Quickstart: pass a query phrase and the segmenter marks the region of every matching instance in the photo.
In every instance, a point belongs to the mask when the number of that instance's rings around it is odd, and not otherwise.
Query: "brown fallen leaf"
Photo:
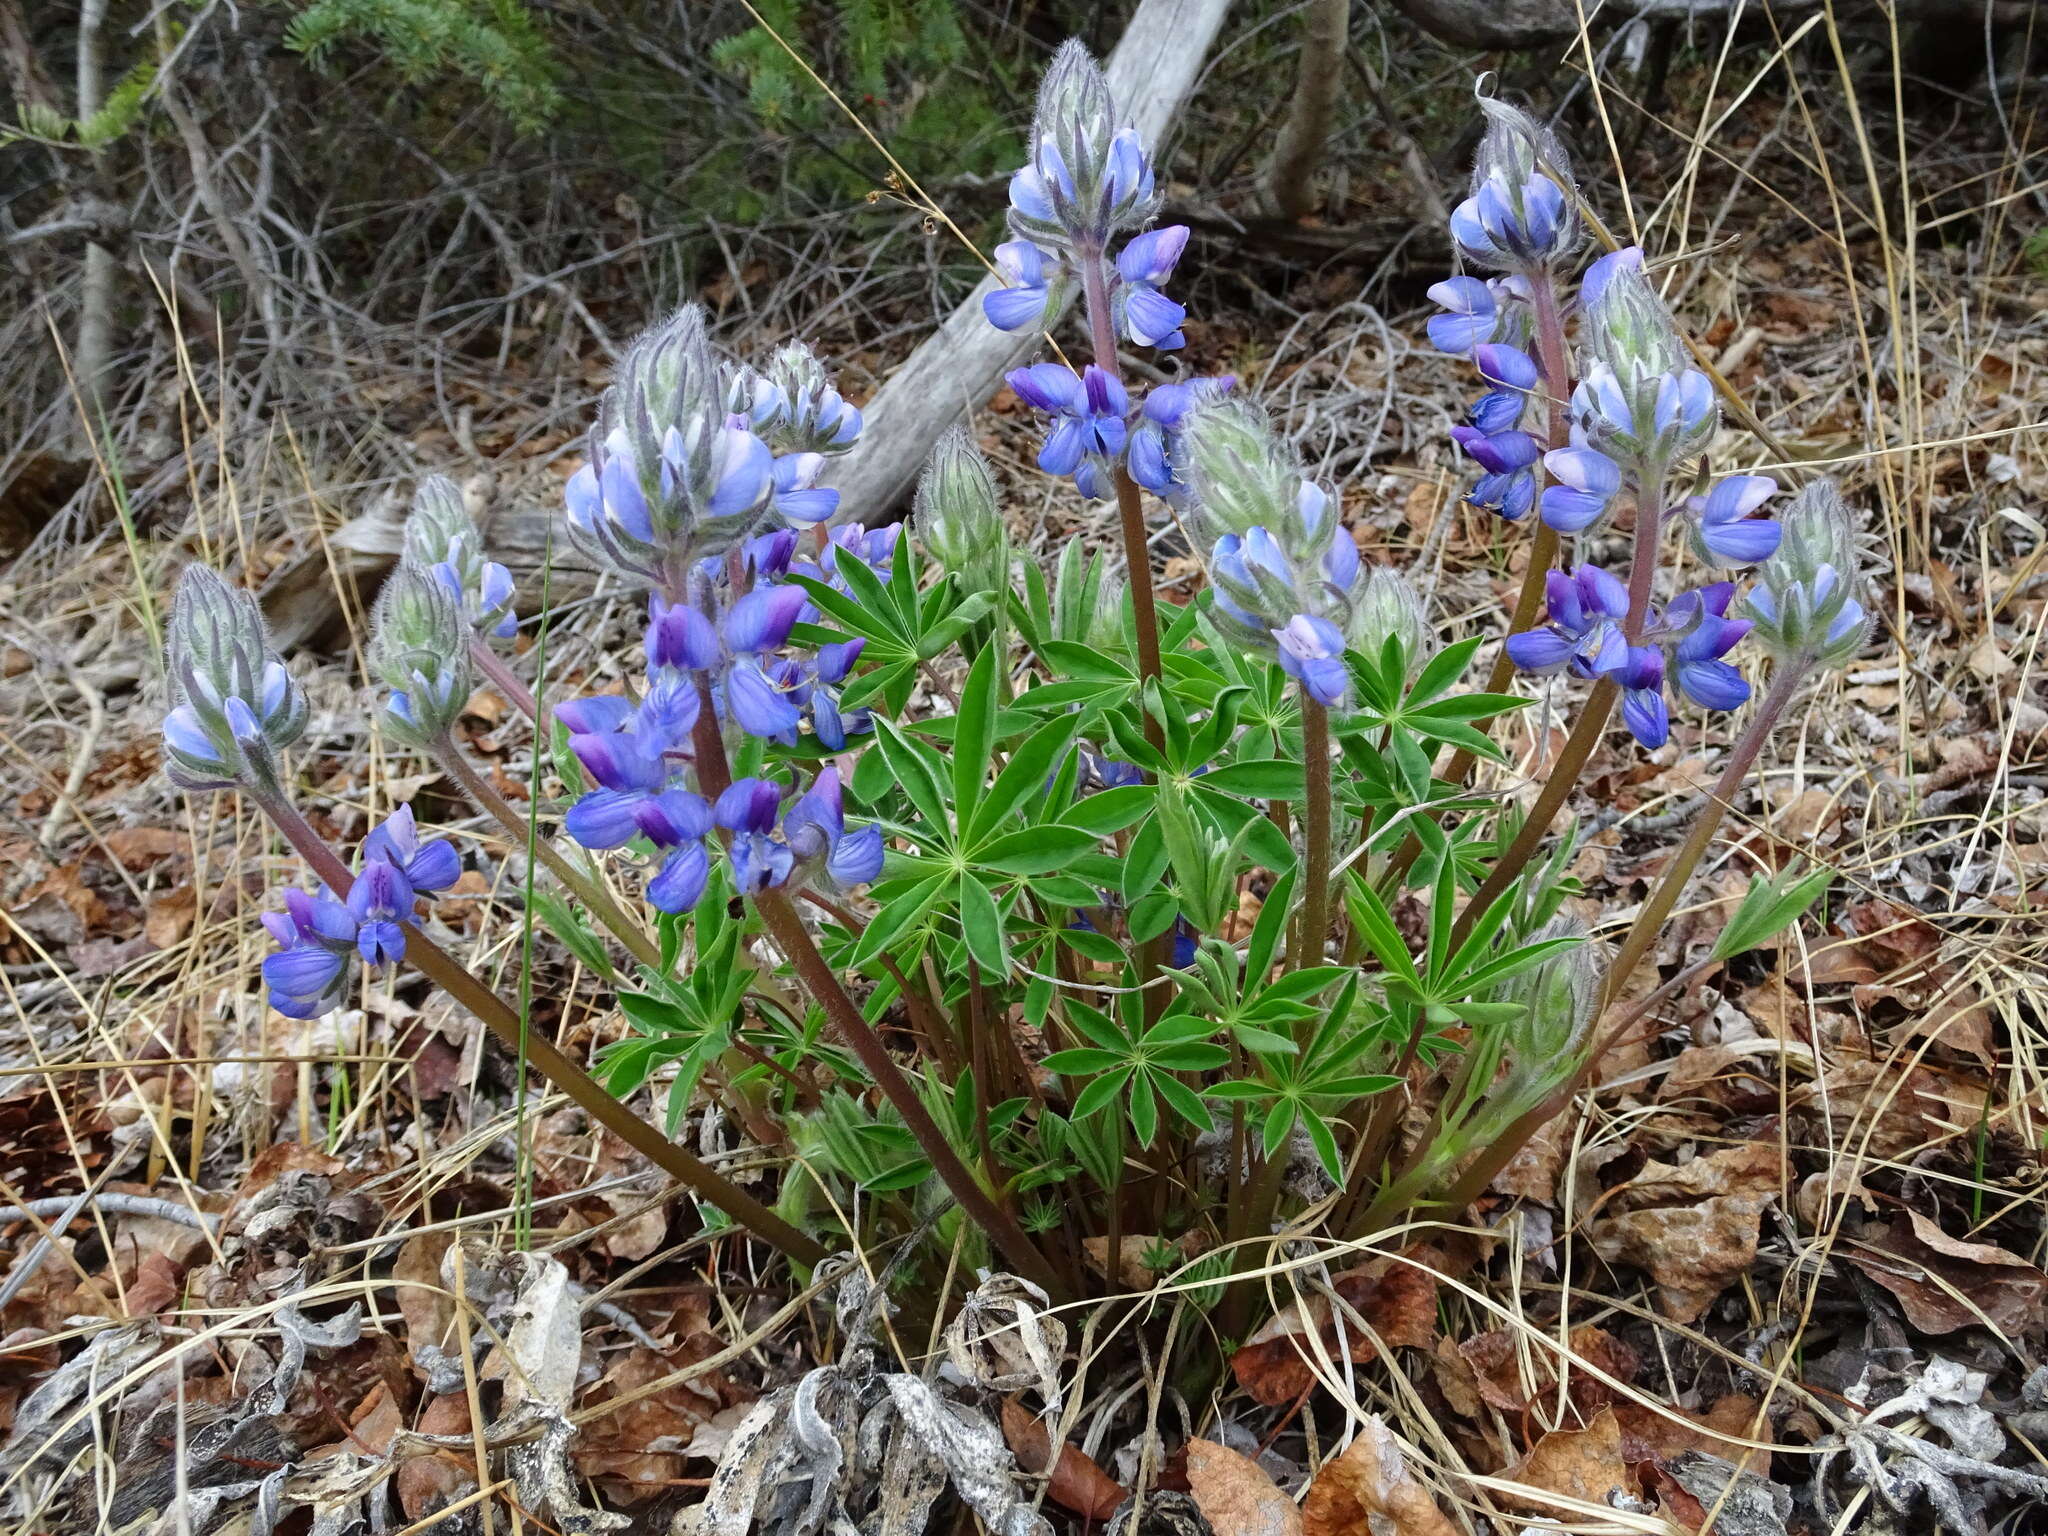
[[[1237,1451],[1208,1440],[1192,1440],[1184,1447],[1185,1474],[1193,1497],[1216,1536],[1303,1536],[1303,1516],[1291,1498],[1282,1492],[1263,1468]]]
[[[1044,1421],[1012,1397],[1004,1401],[1000,1415],[1003,1433],[1020,1466],[1029,1473],[1044,1474],[1051,1465],[1047,1495],[1064,1508],[1091,1521],[1107,1521],[1128,1496],[1128,1491],[1087,1455],[1071,1444],[1063,1444],[1055,1464],[1051,1452],[1050,1431]]]
[[[1293,1402],[1315,1382],[1317,1354],[1310,1335],[1320,1333],[1324,1357],[1334,1360],[1342,1353],[1357,1365],[1374,1359],[1378,1348],[1348,1315],[1342,1315],[1327,1296],[1318,1291],[1288,1305],[1254,1333],[1232,1357],[1232,1370],[1240,1386],[1263,1406],[1282,1406]],[[1420,1246],[1401,1257],[1382,1257],[1332,1277],[1331,1287],[1388,1347],[1429,1347],[1434,1343],[1438,1280],[1433,1265],[1443,1261],[1435,1250]]]
[[[1610,1263],[1627,1263],[1648,1273],[1658,1288],[1659,1305],[1666,1315],[1681,1323],[1695,1321],[1720,1293],[1754,1265],[1762,1215],[1779,1188],[1783,1156],[1777,1145],[1759,1141],[1727,1148],[1683,1164],[1648,1163],[1635,1177],[1609,1193],[1606,1204],[1615,1213],[1590,1222],[1588,1234],[1595,1252]]]
[[[402,1460],[394,1475],[394,1488],[407,1521],[418,1522],[473,1492],[477,1485],[473,1460],[453,1451],[438,1449]],[[415,1428],[426,1435],[465,1435],[472,1427],[467,1399],[463,1393],[452,1393],[429,1399]]]
[[[1986,1321],[2010,1334],[2038,1324],[2048,1292],[2048,1274],[2001,1247],[1955,1239],[1917,1211],[1907,1210],[1904,1222],[1894,1220],[1882,1241],[1855,1246],[1846,1254],[1864,1274],[1897,1297],[1909,1322],[1923,1333],[1944,1334]]]
[[[1536,1401],[1554,1396],[1558,1379],[1555,1349],[1533,1344],[1528,1348],[1526,1366],[1514,1330],[1498,1328],[1457,1345],[1457,1354],[1470,1370],[1469,1387],[1484,1402],[1510,1417],[1522,1414]],[[1576,1367],[1569,1371],[1568,1398],[1583,1419],[1589,1419],[1618,1397],[1617,1391],[1583,1364],[1625,1385],[1632,1384],[1641,1364],[1635,1349],[1594,1325],[1582,1325],[1570,1331],[1566,1343]]]
[[[1584,1430],[1550,1430],[1538,1440],[1527,1455],[1502,1475],[1506,1481],[1518,1485],[1517,1491],[1502,1493],[1503,1500],[1526,1511],[1545,1513],[1572,1513],[1572,1505],[1564,1500],[1599,1508],[1614,1508],[1614,1495],[1633,1498],[1635,1482],[1622,1453],[1620,1426],[1612,1410],[1602,1410]]]
[[[1301,1509],[1303,1536],[1457,1536],[1457,1529],[1424,1486],[1409,1473],[1400,1444],[1377,1416],[1366,1416],[1349,1448],[1318,1471],[1307,1491]]]

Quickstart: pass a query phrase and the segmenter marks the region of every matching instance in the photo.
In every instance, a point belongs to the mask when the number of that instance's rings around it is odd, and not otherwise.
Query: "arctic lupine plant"
[[[831,457],[860,450],[862,418],[809,347],[789,345],[754,367],[718,355],[695,308],[659,323],[627,350],[566,494],[565,534],[629,593],[640,646],[622,690],[538,700],[514,669],[515,595],[448,481],[424,483],[367,650],[388,737],[429,759],[533,858],[527,902],[624,1016],[592,1079],[449,956],[421,903],[484,851],[426,837],[399,806],[345,863],[300,815],[286,759],[307,712],[249,597],[202,567],[184,577],[172,620],[166,766],[191,790],[239,789],[269,815],[320,883],[279,893],[264,978],[279,1011],[303,1019],[347,1004],[364,973],[424,973],[715,1210],[807,1267],[835,1247],[902,1241],[905,1277],[997,1262],[1059,1299],[1118,1291],[1127,1238],[1169,1267],[1190,1251],[1226,1335],[1243,1336],[1254,1289],[1227,1281],[1289,1223],[1363,1236],[1414,1212],[1461,1212],[1651,1004],[1617,1005],[1788,704],[1817,671],[1854,657],[1866,636],[1852,522],[1830,485],[1808,485],[1773,518],[1774,480],[1713,470],[1719,405],[1634,249],[1582,263],[1586,226],[1563,148],[1520,111],[1490,99],[1470,193],[1450,220],[1462,270],[1435,286],[1429,338],[1470,362],[1483,390],[1451,437],[1475,467],[1470,503],[1530,534],[1530,574],[1484,679],[1485,635],[1447,641],[1401,573],[1362,562],[1341,486],[1317,483],[1251,391],[1224,375],[1138,385],[1123,350],[1181,350],[1192,322],[1173,285],[1190,232],[1156,225],[1155,169],[1086,50],[1069,43],[1046,77],[985,313],[1006,331],[1052,326],[1077,293],[1081,332],[1009,380],[1043,425],[1040,469],[1118,507],[1119,549],[1068,544],[1052,572],[1014,560],[997,479],[964,427],[938,444],[905,526],[867,527],[821,478]],[[1595,749],[1655,750],[1679,732],[1724,768],[1679,858],[1622,932],[1566,914],[1571,839],[1542,847]],[[496,687],[534,723],[534,800],[515,808],[467,756],[460,720],[476,687]],[[1529,700],[1508,689],[1517,672],[1577,699],[1574,731],[1554,761],[1511,763],[1492,727]],[[745,1191],[684,1150],[683,1122],[701,1114],[784,1158],[780,1178]],[[1815,899],[1826,875],[1759,883],[1726,929],[1723,946],[1763,940]],[[1171,516],[1196,540],[1208,584],[1184,606],[1154,594],[1147,535]],[[1480,763],[1542,783],[1532,806],[1468,782]],[[1417,1134],[1407,1097],[1431,1077],[1434,1118]],[[1600,565],[1612,528],[1628,533],[1626,568]],[[1677,580],[1680,533],[1705,581]]]

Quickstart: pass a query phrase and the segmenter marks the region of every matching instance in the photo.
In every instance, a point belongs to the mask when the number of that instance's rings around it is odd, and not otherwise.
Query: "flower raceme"
[[[418,484],[404,531],[404,557],[428,570],[449,589],[469,626],[477,633],[495,639],[508,639],[517,631],[517,618],[513,607],[514,583],[505,565],[485,559],[483,540],[455,483],[444,476],[430,476]]]
[[[168,627],[167,678],[173,704],[163,723],[162,743],[167,772],[181,786],[192,790],[233,788],[275,790],[278,754],[301,736],[309,712],[305,696],[272,649],[257,600],[206,566],[189,565],[179,581]]]
[[[1522,272],[1542,268],[1570,254],[1579,241],[1579,218],[1567,190],[1571,185],[1569,160],[1554,135],[1518,109],[1502,101],[1482,96],[1478,100],[1488,124],[1475,158],[1469,196],[1450,213],[1450,231],[1461,254],[1471,263],[1499,271]]]
[[[1509,637],[1507,653],[1521,670],[1540,675],[1567,672],[1584,679],[1610,679],[1622,689],[1623,721],[1640,744],[1654,750],[1669,738],[1666,686],[1680,698],[1707,710],[1731,710],[1749,699],[1751,687],[1724,658],[1752,627],[1748,620],[1727,618],[1733,583],[1718,583],[1678,596],[1660,613],[1652,612],[1639,641],[1632,644],[1626,635],[1630,596],[1623,582],[1596,566],[1582,565],[1571,571],[1551,570],[1546,581],[1547,624]]]
[[[1115,104],[1101,69],[1083,43],[1070,39],[1057,53],[1042,82],[1033,123],[1030,159],[1010,178],[1010,225],[1020,237],[1057,251],[1101,252],[1115,232],[1147,223],[1155,205],[1154,176],[1145,148],[1134,129],[1119,124]]]
[[[417,898],[452,886],[462,871],[454,847],[444,841],[421,842],[410,806],[402,806],[365,838],[355,879],[344,901],[325,888],[312,895],[295,888],[285,892],[285,912],[264,914],[261,920],[279,947],[261,966],[272,1006],[290,1018],[315,1018],[337,1007],[345,990],[352,953],[373,969],[399,962],[406,951],[406,930],[415,924]]]

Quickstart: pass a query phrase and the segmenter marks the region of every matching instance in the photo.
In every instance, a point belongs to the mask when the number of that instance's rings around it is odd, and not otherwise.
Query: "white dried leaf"
[[[1058,1369],[1069,1340],[1064,1322],[1046,1311],[1050,1300],[1040,1287],[1012,1274],[987,1275],[966,1300],[944,1335],[949,1362],[966,1382],[986,1390],[1005,1393],[1034,1388],[1041,1395],[1047,1415],[1058,1414],[1062,1403]]]

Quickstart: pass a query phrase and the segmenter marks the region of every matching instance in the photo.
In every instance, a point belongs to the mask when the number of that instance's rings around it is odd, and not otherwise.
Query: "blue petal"
[[[573,840],[587,849],[606,850],[621,847],[638,833],[637,812],[646,795],[642,790],[597,789],[586,793],[567,811],[563,828]]]
[[[983,297],[984,312],[990,323],[1001,331],[1012,332],[1037,326],[1046,311],[1048,292],[1043,286],[1033,287],[1013,286],[991,292]]]
[[[1622,711],[1624,723],[1635,738],[1644,748],[1653,750],[1664,745],[1668,737],[1668,711],[1661,693],[1646,689],[1629,689],[1624,692]]]
[[[676,914],[693,910],[702,896],[708,879],[708,859],[702,841],[694,841],[679,847],[668,856],[657,875],[647,884],[646,895],[650,903],[663,912]]]

